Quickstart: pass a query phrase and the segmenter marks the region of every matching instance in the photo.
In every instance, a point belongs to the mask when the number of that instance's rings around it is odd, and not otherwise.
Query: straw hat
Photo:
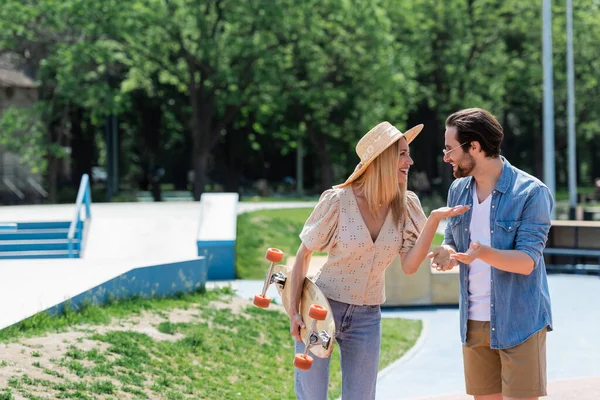
[[[386,121],[377,125],[361,138],[356,147],[357,154],[361,160],[353,172],[344,183],[334,187],[341,188],[349,185],[363,174],[369,165],[384,151],[393,144],[397,142],[400,138],[405,137],[408,143],[411,143],[414,139],[423,129],[424,125],[420,124],[403,133],[390,123]]]

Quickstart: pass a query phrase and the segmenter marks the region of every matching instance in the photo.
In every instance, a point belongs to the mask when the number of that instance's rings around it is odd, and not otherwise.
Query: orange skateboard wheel
[[[327,315],[327,309],[317,304],[313,304],[310,308],[309,313],[309,317],[315,320],[321,321],[326,319]]]
[[[268,248],[266,254],[265,258],[269,261],[276,263],[281,262],[282,258],[283,260],[283,255],[284,255],[282,251],[276,248]]]
[[[311,368],[313,360],[309,355],[300,354],[296,354],[295,357],[294,362],[294,366],[299,369],[302,370],[308,370]]]
[[[254,305],[255,305],[261,308],[268,308],[270,304],[271,300],[271,298],[260,294],[254,296]]]

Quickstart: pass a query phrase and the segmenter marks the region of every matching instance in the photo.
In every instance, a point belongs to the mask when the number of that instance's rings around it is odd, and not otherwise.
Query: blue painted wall
[[[207,278],[209,281],[222,280],[230,280],[235,279],[235,241],[197,241],[198,255],[206,258],[208,266],[208,271]]]
[[[203,193],[200,202],[200,215],[197,242],[198,256],[205,256],[208,264],[208,280],[231,280],[236,278],[235,269],[235,247],[237,223],[237,211],[239,200],[239,193]]]
[[[192,292],[204,288],[207,278],[207,262],[202,256],[194,260],[136,268],[97,286],[49,309],[48,312],[52,314],[62,313],[64,307],[68,305],[74,309],[79,308],[83,303],[104,304],[110,300],[123,299],[135,296],[148,297],[155,297],[168,296],[183,292]]]

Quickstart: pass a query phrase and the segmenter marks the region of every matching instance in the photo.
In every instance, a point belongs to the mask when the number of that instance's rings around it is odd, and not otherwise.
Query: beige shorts
[[[521,398],[546,396],[547,381],[546,376],[546,335],[547,329],[540,330],[523,343],[512,348],[496,350],[490,348],[490,322],[468,320],[467,340],[463,348],[464,369],[467,394],[481,396],[502,393],[503,396]]]

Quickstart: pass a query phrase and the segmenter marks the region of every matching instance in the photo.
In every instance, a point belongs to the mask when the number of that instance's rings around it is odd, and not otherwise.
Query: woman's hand
[[[442,207],[432,210],[430,214],[430,217],[434,218],[438,221],[448,218],[463,214],[471,208],[467,204],[466,206],[462,205],[458,205],[453,207]]]
[[[297,313],[295,315],[291,316],[290,321],[290,332],[293,337],[299,342],[303,341],[302,340],[300,334],[300,329],[305,329],[306,327],[303,321],[301,314]]]
[[[447,271],[453,268],[458,265],[458,261],[450,257],[457,252],[450,246],[446,245],[442,245],[432,250],[427,256],[428,258],[432,259],[431,266],[439,271]]]

